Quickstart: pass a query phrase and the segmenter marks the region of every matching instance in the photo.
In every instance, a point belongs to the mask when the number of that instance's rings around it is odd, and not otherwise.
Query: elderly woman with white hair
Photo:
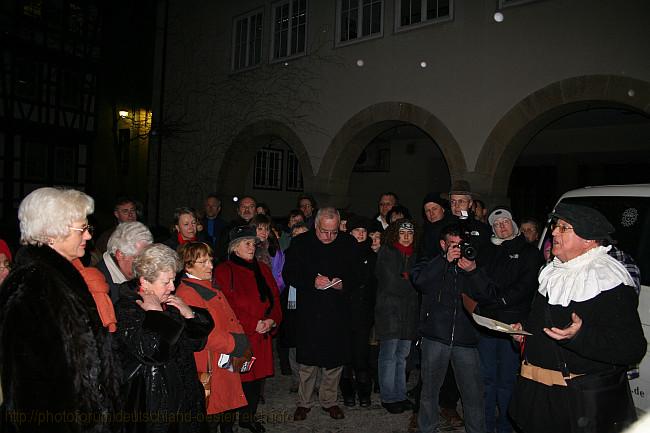
[[[173,294],[175,274],[181,269],[181,262],[176,252],[163,244],[153,244],[144,248],[132,263],[137,290],[122,287],[115,309],[120,325],[116,334],[118,351],[122,362],[126,384],[123,389],[123,398],[126,403],[125,411],[134,411],[148,417],[145,432],[200,432],[207,428],[201,420],[201,415],[205,414],[205,400],[203,387],[199,380],[193,354],[203,349],[214,324],[208,311],[202,308],[190,307],[180,298]],[[140,431],[141,426],[136,422],[125,426],[127,431]]]
[[[87,432],[106,432],[115,430],[120,426],[109,418],[119,407],[119,369],[111,351],[110,340],[102,322],[112,311],[104,283],[103,303],[99,293],[94,301],[84,278],[85,269],[79,262],[91,237],[87,216],[94,211],[94,199],[80,191],[51,188],[40,188],[27,195],[21,203],[18,212],[23,247],[15,256],[15,266],[0,289],[0,366],[4,396],[4,409],[9,416],[0,417],[0,431]]]

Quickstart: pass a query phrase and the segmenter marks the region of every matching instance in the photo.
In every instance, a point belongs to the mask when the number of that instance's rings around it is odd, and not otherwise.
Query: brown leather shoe
[[[307,414],[312,409],[305,407],[300,407],[300,406],[296,408],[296,409],[293,417],[294,421],[302,421],[306,419],[307,415]]]
[[[464,424],[463,420],[455,409],[441,407],[440,412],[441,416],[447,420],[451,426],[455,428],[462,427]]]
[[[323,408],[324,411],[329,413],[329,416],[334,419],[341,419],[345,418],[344,412],[343,412],[339,406],[335,405],[328,408]]]

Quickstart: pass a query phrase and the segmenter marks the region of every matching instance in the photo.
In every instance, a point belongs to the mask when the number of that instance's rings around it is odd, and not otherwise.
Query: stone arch
[[[591,108],[612,107],[620,107],[650,115],[650,83],[629,77],[609,75],[592,75],[568,78],[551,84],[529,95],[507,112],[495,126],[486,140],[478,159],[475,174],[489,184],[488,191],[495,199],[506,199],[510,175],[519,156],[531,139],[541,130],[554,120],[574,112]]]
[[[433,139],[445,157],[451,178],[462,177],[466,172],[466,163],[461,148],[447,127],[435,116],[423,108],[409,103],[392,101],[378,103],[370,106],[357,113],[346,122],[333,139],[324,156],[318,172],[319,195],[325,196],[334,201],[346,196],[353,167],[359,156],[371,140],[384,131],[398,125],[405,124],[411,124],[418,127]]]
[[[303,174],[304,185],[306,190],[312,186],[314,177],[313,169],[305,146],[295,132],[284,124],[273,120],[262,120],[246,126],[239,132],[226,151],[221,166],[218,179],[218,184],[223,195],[234,195],[241,194],[243,185],[247,185],[247,175],[252,161],[260,147],[268,142],[271,137],[278,137],[287,143],[295,153],[299,161]]]

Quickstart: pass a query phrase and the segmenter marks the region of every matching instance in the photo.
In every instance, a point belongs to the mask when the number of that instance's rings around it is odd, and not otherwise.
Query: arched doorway
[[[640,142],[621,145],[621,140],[628,140],[632,135],[629,124],[642,130],[648,126],[645,120],[650,114],[650,83],[626,77],[599,75],[569,78],[549,85],[530,95],[513,107],[497,124],[488,137],[479,157],[475,171],[491,181],[490,205],[511,203],[517,212],[536,215],[542,217],[560,194],[569,189],[592,183],[606,183],[627,182],[631,177],[614,176],[607,172],[607,162],[614,162],[611,156],[617,154],[617,165],[635,161],[648,155],[644,150],[649,146]],[[604,176],[595,176],[599,165]],[[608,144],[614,137],[618,137],[617,141]]]
[[[310,161],[305,148],[297,134],[285,125],[279,122],[268,120],[249,125],[240,132],[227,150],[220,169],[218,181],[218,191],[226,200],[244,195],[253,195],[257,200],[271,204],[275,207],[274,216],[281,215],[293,206],[296,196],[303,190],[310,190],[314,177]],[[224,207],[225,216],[233,216],[232,207]],[[286,194],[291,192],[296,194]]]
[[[380,193],[390,191],[399,195],[400,203],[410,210],[414,218],[419,219],[421,215],[421,200],[428,191],[445,191],[450,183],[449,169],[443,154],[435,142],[420,129],[410,124],[399,124],[384,131],[371,140],[362,152],[353,167],[350,177],[348,194],[350,202],[349,211],[369,216],[376,211]]]
[[[446,126],[432,114],[423,108],[403,102],[383,102],[366,108],[348,120],[334,138],[323,158],[315,184],[316,190],[321,200],[365,214],[376,209],[377,194],[384,190],[405,191],[404,202],[409,195],[413,195],[407,204],[415,215],[419,215],[419,201],[415,197],[437,188],[446,189],[449,185],[449,178],[462,177],[466,172],[466,163],[460,147]],[[396,176],[392,171],[377,172],[358,170],[364,164],[363,159],[368,157],[367,147],[371,153],[381,147],[395,150],[390,152],[392,165],[401,169]],[[424,193],[414,188],[417,170],[424,171],[421,176],[431,175],[432,182],[438,179],[437,184],[428,185],[424,182],[418,186]],[[432,166],[418,165],[418,169],[407,170],[409,160],[421,164],[428,159],[432,162]],[[372,191],[367,202],[358,203],[359,197],[365,197]],[[444,174],[432,172],[445,165],[446,169]],[[357,187],[363,182],[363,191]],[[381,178],[382,183],[372,182]],[[393,161],[394,154],[400,157]]]

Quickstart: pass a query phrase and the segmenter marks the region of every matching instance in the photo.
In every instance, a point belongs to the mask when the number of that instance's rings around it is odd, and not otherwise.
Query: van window
[[[562,202],[586,205],[597,209],[602,212],[614,227],[616,231],[611,235],[617,242],[617,247],[633,257],[640,269],[641,275],[641,284],[650,286],[650,197],[603,196],[593,197],[585,197],[571,197],[563,199]]]

